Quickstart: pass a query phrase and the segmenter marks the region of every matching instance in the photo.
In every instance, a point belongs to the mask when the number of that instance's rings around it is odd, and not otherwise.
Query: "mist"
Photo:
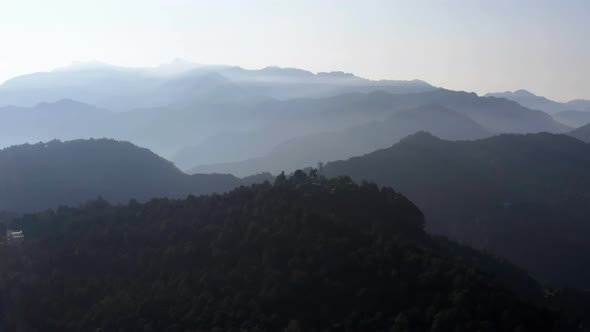
[[[336,1],[145,0],[86,2],[61,0],[43,3],[28,0],[0,4],[0,332],[95,331],[225,331],[238,332],[365,331],[387,332],[434,331],[590,331],[590,80],[590,7],[587,1]]]

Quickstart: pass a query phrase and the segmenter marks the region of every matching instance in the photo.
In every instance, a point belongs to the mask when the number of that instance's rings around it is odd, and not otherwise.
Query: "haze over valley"
[[[26,2],[0,5],[0,38],[4,50],[0,67],[0,332],[115,331],[232,331],[239,332],[362,331],[406,332],[509,331],[590,331],[590,104],[588,3],[581,1],[413,2],[389,1],[343,2],[208,1],[106,1],[100,5],[59,0],[50,5]]]

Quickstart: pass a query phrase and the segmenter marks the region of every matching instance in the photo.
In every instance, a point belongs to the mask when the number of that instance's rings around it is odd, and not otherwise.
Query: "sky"
[[[451,1],[437,0],[217,0],[213,1],[187,0],[103,0],[99,1],[71,0],[34,1],[28,0],[0,0],[0,83],[15,76],[38,71],[45,71],[77,61],[99,61],[117,65],[137,67],[153,66],[179,58],[198,63],[238,65],[247,68],[262,68],[268,66],[295,67],[314,71],[343,71],[373,79],[421,79],[437,86],[480,93],[523,89],[560,101],[590,97],[590,0],[502,0],[494,1],[460,0]]]

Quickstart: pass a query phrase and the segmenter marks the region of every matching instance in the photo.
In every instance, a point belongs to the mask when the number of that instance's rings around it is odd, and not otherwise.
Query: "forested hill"
[[[590,145],[568,136],[551,134],[503,135],[472,141],[446,141],[425,133],[417,133],[388,148],[352,159],[327,164],[323,171],[326,176],[348,175],[358,181],[365,179],[400,191],[420,207],[426,215],[429,230],[494,252],[513,261],[544,281],[583,288],[590,288],[590,245],[588,241],[590,206]]]
[[[23,229],[26,238],[22,248],[3,248],[0,252],[0,327],[4,331],[314,331],[566,331],[571,330],[559,314],[528,302],[541,296],[538,286],[523,273],[507,264],[473,250],[423,233],[423,214],[406,198],[391,189],[380,189],[374,184],[355,185],[349,178],[324,179],[298,171],[292,178],[278,177],[274,186],[268,183],[238,188],[227,194],[187,198],[183,200],[156,199],[143,204],[132,202],[124,206],[112,206],[103,201],[91,202],[80,208],[67,208],[26,216],[11,226]]]
[[[0,150],[0,209],[19,212],[40,210],[54,207],[62,204],[75,205],[99,196],[112,202],[126,202],[130,199],[145,200],[155,197],[167,197],[178,198],[185,197],[189,194],[201,194],[226,191],[240,185],[249,183],[248,179],[243,180],[230,175],[213,174],[209,175],[188,175],[180,171],[170,162],[143,148],[138,147],[130,143],[105,139],[91,140],[55,141],[44,143],[19,145]]]

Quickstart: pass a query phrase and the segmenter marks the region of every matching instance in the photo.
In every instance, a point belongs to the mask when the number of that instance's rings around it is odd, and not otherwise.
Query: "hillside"
[[[326,162],[348,158],[378,149],[387,147],[404,137],[422,130],[426,130],[446,139],[459,140],[465,140],[483,138],[491,135],[488,131],[476,123],[467,116],[438,105],[425,105],[407,110],[397,112],[382,121],[376,121],[337,131],[326,132],[294,138],[276,146],[272,151],[263,157],[250,159],[239,162],[222,164],[204,165],[191,169],[188,173],[212,173],[217,172],[233,174],[239,176],[258,173],[264,171],[277,174],[283,171],[289,172],[315,164],[320,161]]]
[[[323,173],[329,176],[349,175],[356,180],[371,180],[381,185],[390,186],[403,193],[423,210],[428,220],[427,226],[433,233],[441,233],[508,258],[544,281],[584,288],[590,287],[590,254],[590,245],[587,240],[590,227],[587,217],[590,213],[590,207],[587,203],[590,198],[590,145],[564,135],[542,134],[516,135],[503,135],[475,141],[444,141],[424,132],[409,137],[390,147],[359,157],[327,164]]]
[[[588,143],[590,143],[590,123],[586,125],[582,126],[568,133],[568,135],[569,135],[582,141]]]
[[[268,183],[236,189],[228,194],[178,200],[153,200],[145,204],[132,203],[122,206],[111,206],[101,201],[91,202],[80,208],[63,208],[17,220],[12,226],[22,228],[27,238],[21,250],[0,250],[0,327],[7,331],[192,331],[477,331],[573,331],[558,314],[529,302],[543,299],[539,286],[524,274],[507,263],[443,239],[431,237],[422,231],[423,215],[411,202],[391,189],[380,190],[373,184],[356,185],[347,178],[325,180],[299,172],[291,180],[280,176],[274,186]]]
[[[100,196],[111,202],[126,202],[131,199],[146,200],[155,197],[185,197],[189,194],[201,194],[227,191],[245,182],[231,175],[187,175],[179,170],[171,163],[146,149],[135,146],[130,143],[104,139],[96,140],[54,141],[29,145],[16,146],[0,150],[0,210],[18,211],[35,211],[55,207],[62,204],[76,205],[90,199]]]

